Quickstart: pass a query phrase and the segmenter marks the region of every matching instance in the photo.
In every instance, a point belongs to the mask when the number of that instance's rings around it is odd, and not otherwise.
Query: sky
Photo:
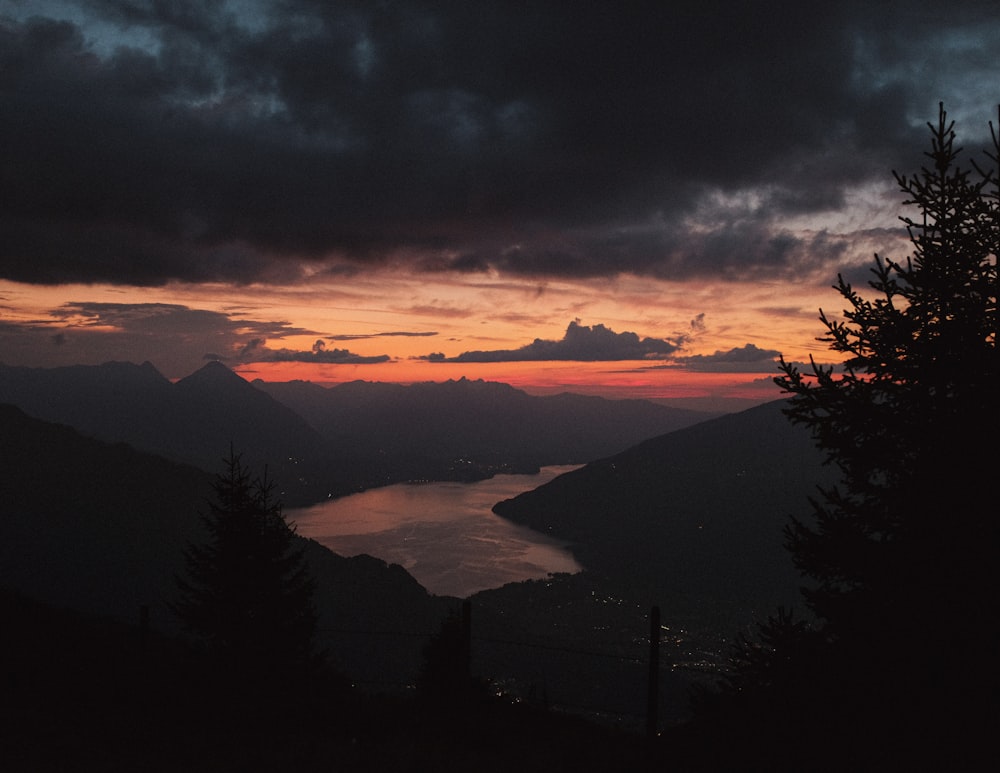
[[[565,390],[620,397],[771,400],[777,359],[830,361],[818,309],[837,315],[844,303],[832,288],[839,273],[863,287],[875,253],[900,260],[909,252],[898,216],[907,212],[891,171],[918,172],[941,101],[954,121],[965,159],[979,157],[1000,104],[1000,9],[995,2],[684,2],[337,2],[333,0],[88,0],[0,0],[0,364],[37,367],[149,360],[168,378],[181,378],[216,358],[249,379],[410,382],[470,378],[504,381],[537,393]]]

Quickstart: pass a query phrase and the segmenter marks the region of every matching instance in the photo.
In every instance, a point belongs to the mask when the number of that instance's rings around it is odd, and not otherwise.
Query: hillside
[[[0,755],[5,773],[38,773],[46,771],[202,771],[216,773],[287,770],[299,773],[330,771],[502,771],[514,769],[525,772],[639,770],[651,751],[644,739],[574,717],[484,694],[473,695],[456,705],[423,699],[419,694],[381,695],[362,691],[325,672],[261,706],[242,695],[218,691],[210,669],[190,649],[156,635],[142,636],[135,626],[93,619],[38,603],[0,588],[0,614],[6,625],[0,641],[0,671],[4,687],[0,694]]]
[[[109,442],[125,442],[138,449],[214,472],[232,445],[251,465],[268,465],[273,478],[283,481],[289,500],[315,500],[329,491],[316,483],[330,468],[325,442],[310,426],[286,407],[251,386],[219,363],[211,363],[174,385],[148,363],[138,365],[114,361],[98,366],[76,366],[53,369],[0,367],[0,402],[16,405],[35,418],[72,426],[85,435]]]
[[[832,482],[833,470],[824,465],[806,430],[791,425],[781,412],[783,401],[776,401],[736,414],[728,415],[640,443],[624,452],[589,464],[493,508],[497,514],[569,542],[576,557],[591,572],[649,596],[695,608],[701,603],[730,605],[733,609],[765,611],[777,605],[802,606],[797,591],[800,580],[783,545],[783,529],[790,515],[809,516],[808,500],[819,482]]]
[[[494,506],[497,514],[567,542],[586,571],[481,592],[472,597],[478,630],[485,641],[477,651],[478,664],[487,672],[516,674],[507,687],[528,696],[542,692],[556,705],[593,706],[623,718],[642,712],[646,639],[651,606],[660,607],[662,622],[660,715],[666,721],[682,720],[688,713],[688,687],[693,683],[713,683],[730,654],[733,638],[784,606],[804,615],[799,576],[783,544],[783,529],[790,516],[808,517],[816,483],[832,481],[834,471],[824,465],[806,430],[791,425],[782,414],[782,400],[657,437],[563,475],[542,486]],[[502,643],[514,632],[537,646],[513,647]]]
[[[178,629],[167,604],[175,597],[174,575],[184,572],[183,553],[187,543],[205,538],[199,515],[211,493],[211,475],[195,468],[139,452],[124,444],[107,444],[84,436],[70,428],[33,419],[14,407],[0,404],[0,463],[5,472],[0,478],[0,586],[44,602],[88,614],[134,623],[142,606],[148,607],[153,627],[172,634]],[[412,679],[420,662],[420,639],[395,639],[376,650],[344,638],[344,631],[402,630],[433,633],[453,601],[430,596],[403,568],[366,556],[343,558],[314,542],[303,542],[309,567],[319,585],[316,601],[320,616],[321,644],[333,653],[335,664],[355,680],[403,681]]]
[[[67,427],[33,419],[14,406],[0,405],[0,461],[6,473],[0,477],[0,607],[6,624],[0,646],[5,666],[0,718],[9,733],[1,734],[0,751],[10,770],[128,769],[152,759],[165,768],[240,770],[291,765],[295,769],[398,770],[417,759],[446,765],[446,769],[507,769],[514,764],[539,772],[573,760],[574,770],[642,759],[643,747],[635,737],[546,710],[541,704],[523,705],[485,693],[461,706],[427,702],[399,687],[415,682],[425,643],[453,607],[456,600],[430,597],[403,569],[364,555],[345,560],[313,542],[305,542],[306,558],[318,586],[320,646],[327,650],[332,666],[350,682],[328,673],[275,712],[252,712],[235,697],[214,693],[211,676],[193,651],[172,638],[177,631],[167,605],[174,593],[174,574],[181,571],[184,545],[203,538],[198,513],[210,491],[211,476],[201,470],[140,452],[124,444],[105,444]],[[144,633],[138,626],[140,607],[147,606],[152,630]]]

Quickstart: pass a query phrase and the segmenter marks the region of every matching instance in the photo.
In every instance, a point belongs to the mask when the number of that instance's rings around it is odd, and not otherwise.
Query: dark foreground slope
[[[110,445],[82,436],[73,429],[30,418],[15,407],[0,405],[0,468],[5,472],[0,478],[0,585],[53,605],[133,623],[147,607],[153,627],[174,634],[177,626],[168,606],[175,597],[175,575],[184,572],[183,553],[187,543],[204,539],[200,516],[211,493],[212,476],[200,470],[136,451],[125,444]],[[371,641],[346,638],[345,631],[382,631],[433,632],[451,605],[449,600],[432,597],[403,569],[367,556],[343,558],[313,542],[303,541],[309,566],[319,585],[316,600],[320,615],[321,645],[330,650],[334,664],[357,681],[405,682],[413,679],[420,662],[420,639],[396,637],[371,647]]]
[[[6,625],[0,641],[0,765],[6,773],[173,771],[220,773],[255,771],[353,771],[372,773],[407,771],[521,771],[529,773],[636,770],[649,761],[643,739],[574,718],[511,703],[480,692],[459,701],[439,702],[416,695],[368,695],[327,673],[275,695],[254,696],[253,690],[220,691],[212,674],[193,651],[161,636],[143,634],[134,626],[84,617],[0,589],[0,614]]]

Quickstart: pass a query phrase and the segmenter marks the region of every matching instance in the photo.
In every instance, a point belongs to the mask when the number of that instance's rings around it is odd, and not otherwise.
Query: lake
[[[555,572],[577,573],[582,569],[563,543],[494,515],[491,510],[495,503],[540,486],[577,466],[550,466],[533,475],[500,475],[475,483],[437,482],[393,485],[369,490],[304,508],[286,509],[285,514],[300,535],[314,540],[343,556],[367,554],[402,566],[432,594],[464,598],[481,590],[496,588],[510,582],[544,578]]]

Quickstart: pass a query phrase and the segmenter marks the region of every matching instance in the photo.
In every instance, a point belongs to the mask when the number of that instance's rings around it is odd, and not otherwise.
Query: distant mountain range
[[[118,442],[215,472],[232,445],[253,468],[267,465],[271,476],[280,486],[286,505],[300,505],[374,486],[413,479],[474,480],[502,471],[530,471],[544,465],[587,462],[622,450],[646,438],[699,422],[710,414],[675,409],[640,400],[613,400],[575,395],[534,397],[504,384],[465,380],[411,385],[354,382],[330,388],[304,382],[250,384],[216,361],[172,384],[150,364],[113,363],[46,369],[0,366],[0,403],[12,403],[36,418],[66,424],[96,439]]]
[[[438,477],[461,476],[464,468],[471,477],[494,470],[531,472],[544,465],[580,464],[621,451],[642,440],[703,421],[712,414],[667,407],[644,400],[613,400],[567,393],[551,396],[532,396],[507,384],[463,379],[444,382],[406,385],[357,381],[326,388],[307,382],[268,383],[256,381],[252,384],[295,411],[341,452],[384,461],[391,470],[412,470],[410,477],[422,477],[425,470]]]

